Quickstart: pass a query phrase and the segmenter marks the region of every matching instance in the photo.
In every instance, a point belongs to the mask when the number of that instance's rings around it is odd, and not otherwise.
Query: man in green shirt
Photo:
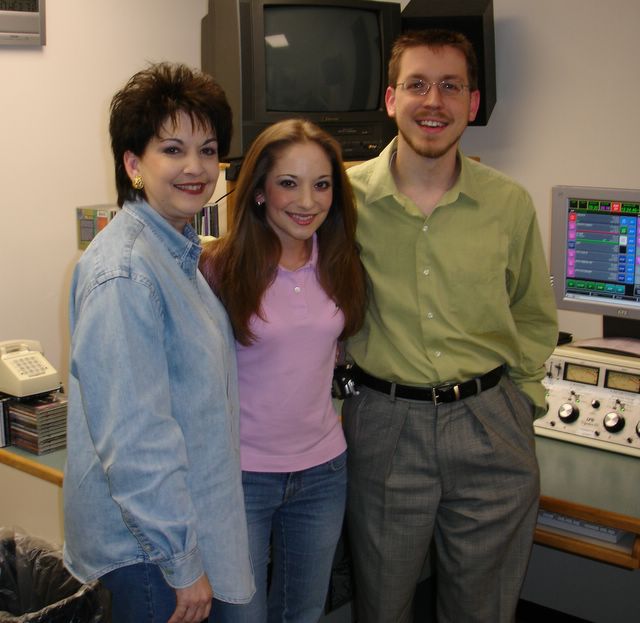
[[[539,493],[539,475],[534,446],[533,417],[545,411],[542,381],[545,362],[557,341],[556,312],[534,207],[527,191],[501,173],[463,156],[458,147],[463,131],[478,111],[477,64],[471,45],[462,35],[440,30],[403,34],[394,44],[386,96],[387,112],[397,123],[398,135],[377,158],[349,169],[359,209],[358,237],[370,287],[370,300],[364,328],[348,342],[348,353],[355,366],[359,394],[346,401],[343,414],[349,449],[349,526],[355,566],[358,619],[359,623],[402,623],[412,620],[412,597],[433,537],[439,623],[507,623],[512,622],[533,539]]]

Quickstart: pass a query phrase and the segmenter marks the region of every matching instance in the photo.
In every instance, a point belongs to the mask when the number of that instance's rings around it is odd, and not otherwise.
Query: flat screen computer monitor
[[[640,190],[597,187],[557,186],[552,190],[551,276],[558,309],[598,314],[608,317],[635,321],[640,320]]]

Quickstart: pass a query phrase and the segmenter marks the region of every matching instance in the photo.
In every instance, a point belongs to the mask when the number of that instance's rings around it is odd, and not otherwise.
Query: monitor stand
[[[629,356],[640,357],[640,321],[636,320],[625,319],[603,316],[603,338],[592,338],[576,341],[571,344],[577,347],[613,354]]]
[[[603,338],[627,338],[640,339],[640,320],[636,320],[625,318],[603,316]]]
[[[603,319],[603,337],[582,339],[571,342],[571,346],[618,355],[636,357],[640,358],[640,321],[627,319],[623,319],[605,316]]]

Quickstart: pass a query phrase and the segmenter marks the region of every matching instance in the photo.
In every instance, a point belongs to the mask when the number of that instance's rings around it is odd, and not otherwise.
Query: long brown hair
[[[205,246],[200,262],[200,270],[226,307],[238,343],[248,346],[257,339],[250,329],[251,316],[256,315],[262,318],[261,303],[264,293],[275,278],[281,254],[281,245],[278,237],[267,221],[265,205],[257,206],[255,197],[258,191],[264,190],[266,178],[282,150],[292,145],[309,142],[317,143],[329,157],[332,169],[333,199],[327,217],[317,231],[318,249],[317,271],[319,282],[329,297],[333,299],[344,314],[345,324],[341,339],[354,334],[362,325],[366,302],[366,289],[363,270],[355,240],[357,218],[354,197],[344,168],[339,145],[331,136],[309,121],[298,119],[289,119],[271,125],[258,136],[249,149],[243,161],[234,194],[233,210],[230,216],[228,233],[220,239]]]

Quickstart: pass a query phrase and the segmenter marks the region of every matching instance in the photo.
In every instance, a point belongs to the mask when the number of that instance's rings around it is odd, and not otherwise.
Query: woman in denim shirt
[[[222,90],[210,77],[180,65],[160,64],[135,74],[111,102],[110,131],[120,212],[92,242],[75,268],[70,300],[71,351],[68,414],[68,457],[64,481],[65,563],[73,575],[85,582],[99,577],[111,592],[114,622],[198,623],[208,617],[213,598],[233,603],[247,603],[254,591],[248,549],[239,457],[237,382],[233,335],[225,311],[197,269],[201,246],[189,222],[213,194],[219,171],[219,155],[228,153],[232,114]]]

